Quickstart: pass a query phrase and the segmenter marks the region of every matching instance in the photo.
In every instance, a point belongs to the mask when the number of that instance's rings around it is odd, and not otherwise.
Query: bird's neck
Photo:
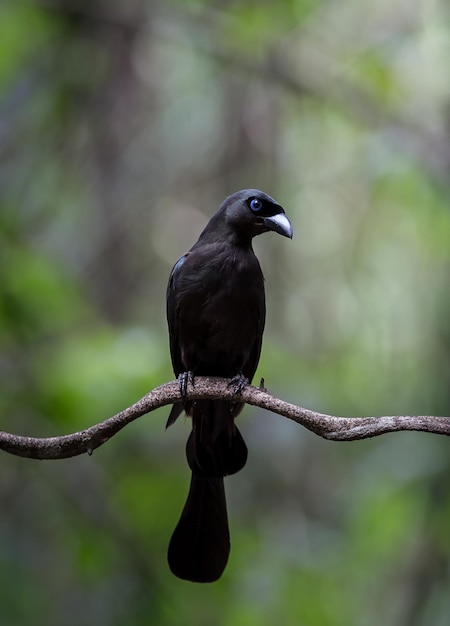
[[[195,247],[211,244],[216,244],[221,246],[228,246],[245,250],[253,251],[252,244],[253,236],[245,229],[240,229],[238,230],[221,221],[216,224],[212,219],[200,236]]]

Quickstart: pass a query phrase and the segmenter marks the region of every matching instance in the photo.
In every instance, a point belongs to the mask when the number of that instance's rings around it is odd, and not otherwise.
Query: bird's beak
[[[264,224],[268,229],[276,232],[279,234],[292,239],[293,233],[292,225],[290,221],[284,213],[279,213],[272,216],[264,218]]]

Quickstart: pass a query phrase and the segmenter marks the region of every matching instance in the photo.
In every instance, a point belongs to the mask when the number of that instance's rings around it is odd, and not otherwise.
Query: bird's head
[[[283,209],[275,200],[263,192],[255,189],[247,189],[236,192],[224,200],[218,212],[225,221],[228,227],[235,233],[249,239],[268,231],[273,231],[291,239],[293,235],[292,226]]]

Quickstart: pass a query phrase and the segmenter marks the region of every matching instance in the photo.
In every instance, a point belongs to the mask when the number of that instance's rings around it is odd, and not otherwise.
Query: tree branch
[[[269,394],[266,390],[247,385],[237,397],[227,379],[208,377],[195,378],[195,386],[189,385],[186,398],[190,400],[207,399],[225,399],[243,402],[268,410],[293,420],[323,438],[336,441],[349,441],[377,436],[385,433],[406,430],[450,435],[450,417],[422,416],[392,416],[352,418],[340,417],[323,414],[288,403]],[[110,418],[87,429],[69,435],[47,438],[36,438],[16,435],[0,431],[0,449],[15,455],[35,459],[61,459],[92,452],[110,439],[125,426],[139,417],[156,409],[181,400],[178,381],[171,381],[154,389],[134,404]]]

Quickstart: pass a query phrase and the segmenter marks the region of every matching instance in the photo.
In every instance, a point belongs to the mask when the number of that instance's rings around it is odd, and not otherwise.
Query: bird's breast
[[[188,257],[182,267],[183,274],[177,282],[178,320],[180,335],[190,339],[184,342],[182,359],[186,368],[209,375],[232,376],[242,369],[263,333],[265,315],[264,280],[259,264],[252,252],[250,256],[237,254],[219,255],[205,264],[199,263],[200,259]]]

